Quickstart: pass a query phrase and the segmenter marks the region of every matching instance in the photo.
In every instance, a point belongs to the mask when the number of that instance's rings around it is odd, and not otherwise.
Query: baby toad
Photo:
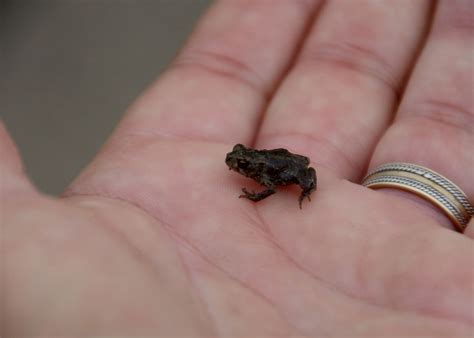
[[[299,199],[299,205],[301,210],[303,198],[307,197],[310,201],[310,195],[316,188],[317,179],[315,169],[309,166],[310,161],[307,157],[291,153],[287,150],[282,148],[269,150],[257,150],[248,148],[241,144],[237,144],[233,148],[226,156],[226,163],[229,168],[247,177],[251,178],[260,184],[266,187],[266,189],[258,193],[246,191],[246,188],[241,188],[244,194],[239,196],[241,198],[246,198],[253,201],[259,201],[275,193],[276,191],[276,186],[283,185],[298,184],[302,190]]]

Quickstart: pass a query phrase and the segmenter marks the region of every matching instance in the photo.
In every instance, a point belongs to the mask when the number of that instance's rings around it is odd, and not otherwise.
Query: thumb
[[[2,120],[0,118],[0,201],[4,202],[6,194],[15,194],[34,193],[36,191],[32,184],[26,175],[17,149],[6,128]]]

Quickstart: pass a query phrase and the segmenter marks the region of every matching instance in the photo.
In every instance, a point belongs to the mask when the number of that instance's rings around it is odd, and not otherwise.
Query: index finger
[[[242,143],[251,142],[257,127],[259,116],[265,106],[267,99],[290,63],[313,13],[320,1],[316,0],[279,1],[254,0],[250,1],[219,1],[214,4],[200,22],[186,45],[166,72],[131,108],[121,125],[119,133],[149,133],[165,138],[193,139],[219,142]]]

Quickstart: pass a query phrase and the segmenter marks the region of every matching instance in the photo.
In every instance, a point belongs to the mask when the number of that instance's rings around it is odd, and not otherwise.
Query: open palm
[[[357,184],[369,167],[396,160],[423,164],[453,179],[473,198],[472,174],[464,169],[474,167],[473,153],[465,150],[473,144],[472,67],[472,9],[467,0],[436,3],[435,17],[424,46],[432,2],[331,1],[324,4],[311,0],[251,1],[219,1],[211,8],[171,67],[131,108],[100,153],[58,200],[37,194],[21,173],[19,161],[4,128],[0,130],[4,248],[4,312],[1,336],[42,335],[80,336],[95,335],[124,336],[147,335],[168,337],[377,336],[466,336],[474,332],[474,293],[472,224],[463,235],[446,228],[449,224],[438,211],[409,195],[390,191],[372,191]],[[318,175],[318,188],[299,210],[298,188],[288,187],[257,204],[237,198],[242,187],[260,189],[252,182],[227,169],[223,159],[236,142],[262,148],[284,147],[310,157]]]

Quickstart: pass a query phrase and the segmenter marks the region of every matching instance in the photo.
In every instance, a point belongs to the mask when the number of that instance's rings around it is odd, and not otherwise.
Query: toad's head
[[[236,144],[233,148],[231,152],[226,155],[226,159],[225,161],[230,170],[233,170],[242,174],[243,175],[248,176],[248,171],[251,166],[252,168],[252,158],[251,154],[256,151],[248,148],[241,144]]]

